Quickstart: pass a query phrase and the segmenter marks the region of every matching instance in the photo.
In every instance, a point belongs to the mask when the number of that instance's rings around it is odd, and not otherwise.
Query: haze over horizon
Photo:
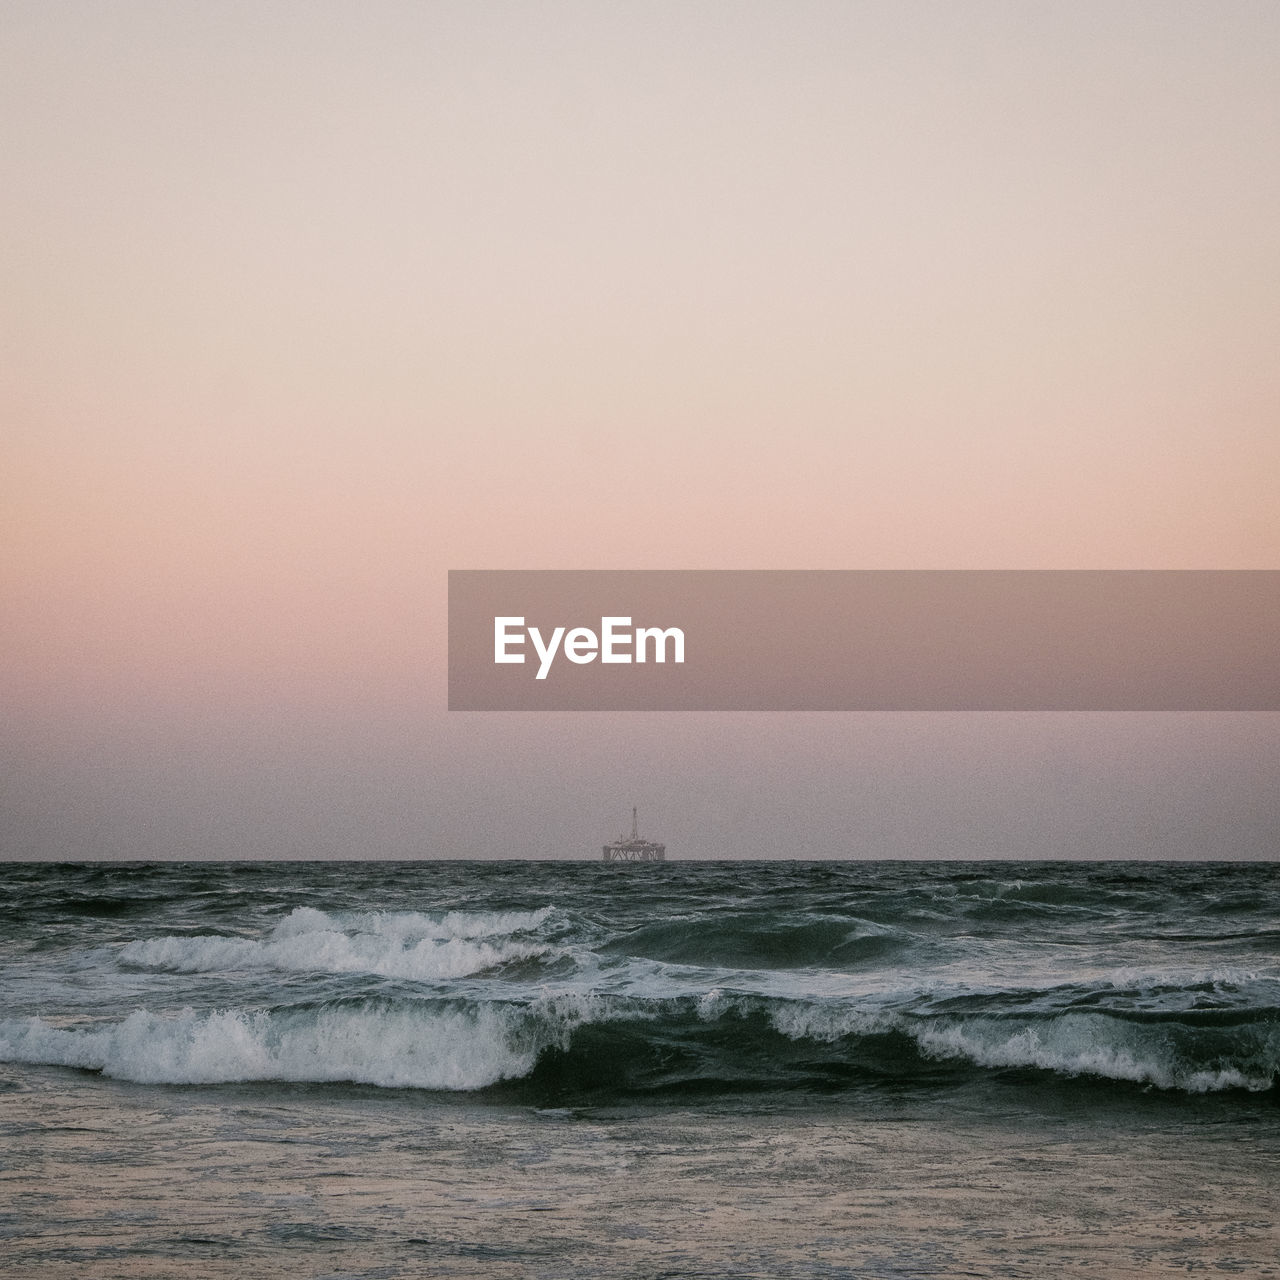
[[[0,13],[0,273],[0,859],[598,856],[635,804],[672,856],[1274,858],[1280,855],[1280,718],[1273,713],[451,714],[444,707],[448,568],[1275,568],[1280,566],[1280,365],[1280,8],[1266,3],[800,3],[227,5],[16,3]]]

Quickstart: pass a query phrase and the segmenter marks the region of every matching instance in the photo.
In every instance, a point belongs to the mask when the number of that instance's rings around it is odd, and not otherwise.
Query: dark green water
[[[1157,1090],[1195,1106],[1206,1095],[1274,1095],[1280,1064],[1280,877],[1274,864],[753,863],[616,866],[560,863],[35,865],[9,867],[0,939],[4,997],[0,1060],[77,1067],[140,1083],[328,1082],[473,1093],[554,1106],[767,1093],[835,1097],[888,1087],[944,1092],[986,1084],[1017,1091],[1083,1081],[1100,1092]]]
[[[1275,864],[776,863],[613,865],[559,863],[14,865],[4,868],[0,916],[0,1273],[7,1277],[337,1277],[786,1276],[823,1277],[1280,1275],[1280,881]]]

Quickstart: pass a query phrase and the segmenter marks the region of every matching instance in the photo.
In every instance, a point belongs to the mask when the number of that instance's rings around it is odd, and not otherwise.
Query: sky
[[[0,8],[0,714],[0,858],[588,857],[625,825],[632,802],[675,857],[1280,857],[1280,717],[1270,714],[467,714],[445,710],[446,572],[452,568],[1247,569],[1280,567],[1280,9],[1271,2],[622,3],[9,3]]]

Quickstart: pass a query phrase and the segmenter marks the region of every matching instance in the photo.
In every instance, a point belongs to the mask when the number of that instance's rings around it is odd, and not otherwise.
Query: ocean
[[[1254,863],[665,862],[427,862],[12,864],[0,869],[0,1268],[4,1277],[792,1276],[796,1277],[1280,1275],[1280,866]]]

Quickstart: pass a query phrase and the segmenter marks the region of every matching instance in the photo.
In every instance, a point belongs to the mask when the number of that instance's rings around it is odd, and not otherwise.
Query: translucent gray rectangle
[[[1280,710],[1280,571],[672,571],[452,571],[449,576],[449,707],[455,710]]]

